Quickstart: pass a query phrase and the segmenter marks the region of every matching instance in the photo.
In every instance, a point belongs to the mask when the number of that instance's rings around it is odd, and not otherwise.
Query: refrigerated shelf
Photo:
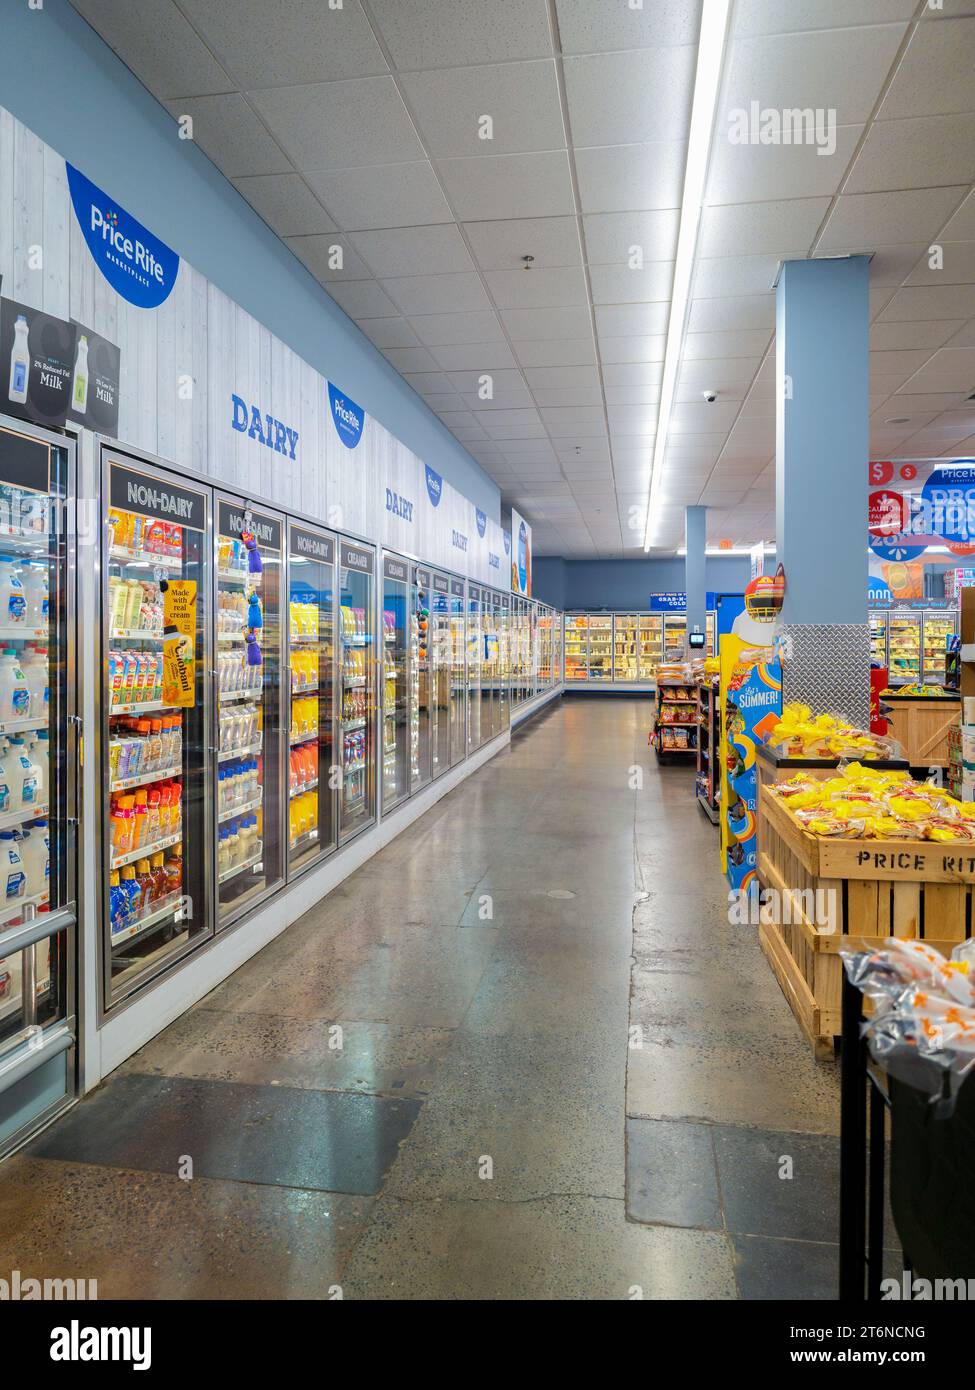
[[[45,802],[28,807],[22,807],[0,816],[0,831],[10,827],[24,824],[30,821],[46,819],[49,813],[49,804]]]

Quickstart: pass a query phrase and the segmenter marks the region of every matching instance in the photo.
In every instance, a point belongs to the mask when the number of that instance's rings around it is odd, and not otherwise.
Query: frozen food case
[[[340,722],[338,779],[339,785],[339,843],[343,843],[375,821],[376,815],[376,721],[375,688],[376,684],[375,583],[375,550],[369,545],[342,539],[339,543],[339,690],[338,713]]]
[[[79,758],[74,639],[75,605],[75,460],[73,443],[64,437],[0,416],[0,886],[0,1156],[72,1099],[75,1091],[75,964],[77,921],[76,840],[78,820],[75,777]]]
[[[288,612],[288,662],[290,705],[288,720],[288,844],[289,872],[296,872],[316,863],[335,847],[337,818],[335,764],[335,654],[336,538],[322,530],[289,523]]]
[[[383,584],[381,598],[382,622],[381,738],[382,754],[382,809],[384,813],[405,800],[410,792],[410,760],[411,604],[410,561],[394,555],[383,554]]]

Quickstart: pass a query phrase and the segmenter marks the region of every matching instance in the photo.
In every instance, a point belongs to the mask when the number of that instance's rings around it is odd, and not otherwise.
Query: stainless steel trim
[[[73,928],[76,921],[74,913],[66,909],[55,913],[42,915],[35,915],[32,919],[0,933],[0,960],[58,933]]]
[[[41,1033],[34,1032],[29,1040],[4,1059],[0,1059],[0,1093],[7,1090],[53,1057],[74,1047],[75,1039],[73,1029],[64,1021]],[[34,1041],[39,1035],[42,1039],[39,1044]]]

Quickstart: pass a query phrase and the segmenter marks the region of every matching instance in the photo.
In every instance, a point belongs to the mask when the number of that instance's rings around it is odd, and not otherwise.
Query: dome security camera
[[[714,403],[716,399],[717,393],[715,390],[710,389],[706,389],[703,393],[705,401],[708,403]]]

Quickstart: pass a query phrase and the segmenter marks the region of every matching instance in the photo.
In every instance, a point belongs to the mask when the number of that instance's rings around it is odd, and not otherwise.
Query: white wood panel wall
[[[428,499],[424,462],[367,413],[359,446],[349,451],[331,421],[326,379],[183,260],[171,295],[157,310],[138,309],[116,294],[94,263],[72,209],[63,159],[0,106],[0,271],[3,295],[62,318],[74,318],[119,346],[121,353],[119,440],[207,476],[227,489],[264,498],[293,513],[503,589],[509,585],[501,528],[489,517],[483,538],[478,535],[475,506],[445,481],[437,508]],[[232,395],[300,432],[295,461],[232,428]],[[387,490],[413,504],[410,520],[387,508]],[[42,266],[31,268],[31,248],[41,247]],[[333,379],[341,389],[342,363],[336,361]],[[466,551],[454,544],[455,532],[468,538]],[[490,565],[492,551],[501,562]]]

